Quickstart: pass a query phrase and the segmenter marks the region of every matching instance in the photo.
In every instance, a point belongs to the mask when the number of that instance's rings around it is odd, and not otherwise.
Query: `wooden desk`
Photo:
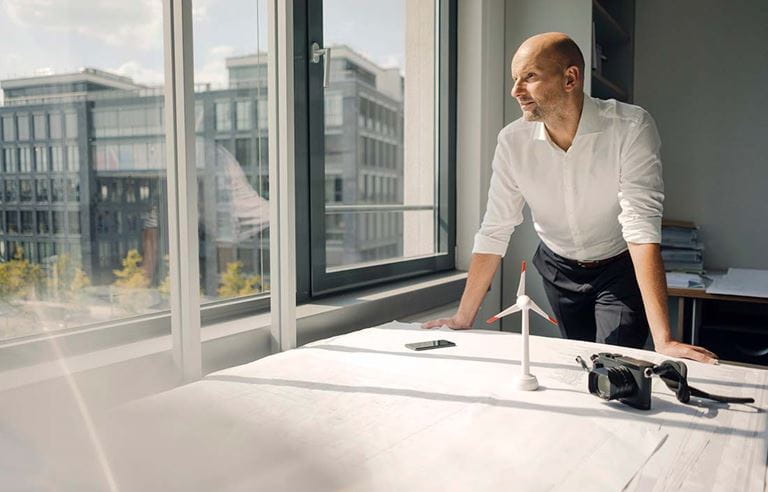
[[[696,299],[701,299],[720,300],[738,302],[748,302],[768,304],[768,298],[737,296],[732,296],[717,294],[707,294],[704,288],[677,288],[673,287],[668,289],[668,295],[671,297],[678,297]]]
[[[683,340],[685,329],[685,319],[686,307],[690,305],[691,318],[689,326],[690,328],[690,338],[684,341],[694,344],[699,344],[700,340],[702,323],[702,305],[703,301],[719,301],[756,304],[768,304],[768,299],[764,298],[739,296],[733,296],[707,293],[704,288],[677,288],[673,287],[668,289],[668,297],[678,297],[678,313],[676,327],[678,336]]]

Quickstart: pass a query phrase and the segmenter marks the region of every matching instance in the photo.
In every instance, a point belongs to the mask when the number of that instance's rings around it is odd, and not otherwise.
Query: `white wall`
[[[522,116],[518,103],[510,95],[512,85],[509,65],[517,47],[527,38],[540,32],[559,31],[570,35],[579,46],[584,54],[586,67],[591,67],[591,13],[592,5],[590,0],[549,0],[545,2],[533,0],[507,0],[506,5],[505,23],[506,23],[504,64],[505,90],[502,96],[504,107],[504,120],[506,125]],[[529,211],[526,206],[525,221],[515,230],[502,265],[502,304],[506,306],[514,303],[520,269],[521,260],[526,260],[531,267],[527,269],[526,285],[528,294],[541,306],[551,313],[542,285],[540,276],[529,263],[540,240],[534,230]],[[544,320],[536,316],[531,316],[531,332],[538,335],[559,336],[557,329]],[[503,330],[508,331],[520,331],[520,317],[511,316],[503,319]],[[590,89],[589,76],[585,81],[587,93]]]
[[[504,0],[474,0],[458,2],[457,137],[457,232],[456,269],[466,270],[469,266],[474,235],[479,228],[485,209],[491,173],[491,161],[495,148],[496,136],[504,124],[503,115],[504,67],[502,62],[504,55]],[[484,320],[497,313],[501,306],[500,274],[497,274],[491,289],[481,307],[475,323],[475,327],[485,327]]]
[[[643,0],[638,2],[636,14],[635,81],[635,102],[650,111],[657,123],[662,139],[662,153],[666,194],[665,217],[690,220],[700,225],[706,248],[705,265],[713,270],[735,267],[768,268],[768,159],[765,148],[768,131],[768,3],[764,0],[738,0],[727,2],[716,0]]]

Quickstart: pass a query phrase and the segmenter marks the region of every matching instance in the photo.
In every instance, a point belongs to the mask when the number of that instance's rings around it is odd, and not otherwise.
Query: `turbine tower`
[[[501,318],[518,311],[522,311],[522,352],[521,373],[517,380],[517,385],[518,389],[526,391],[532,391],[538,389],[538,382],[535,376],[530,373],[529,364],[529,310],[532,310],[552,323],[557,326],[557,322],[543,310],[532,300],[525,294],[525,280],[526,262],[522,261],[520,282],[517,291],[517,299],[515,304],[487,320],[488,325]]]

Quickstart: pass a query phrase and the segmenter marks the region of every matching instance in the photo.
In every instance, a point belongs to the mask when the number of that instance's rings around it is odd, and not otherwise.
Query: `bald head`
[[[512,61],[511,74],[514,82],[511,95],[516,98],[523,111],[523,117],[529,121],[543,121],[551,126],[560,124],[558,122],[575,120],[577,125],[583,102],[584,66],[583,55],[574,41],[563,33],[544,33],[533,36],[521,44]]]
[[[520,64],[535,63],[543,68],[562,71],[572,66],[578,67],[579,79],[582,83],[584,79],[584,60],[583,55],[577,44],[566,34],[557,32],[552,32],[534,35],[523,42],[517,51],[513,59],[513,72],[516,63]]]

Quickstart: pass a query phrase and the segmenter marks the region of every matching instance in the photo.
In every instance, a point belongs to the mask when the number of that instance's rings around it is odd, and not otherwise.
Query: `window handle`
[[[322,48],[322,50],[317,42],[313,42],[311,46],[311,62],[316,64],[319,63],[321,55],[323,57],[324,65],[324,70],[323,87],[327,89],[330,76],[330,69],[331,47]]]

